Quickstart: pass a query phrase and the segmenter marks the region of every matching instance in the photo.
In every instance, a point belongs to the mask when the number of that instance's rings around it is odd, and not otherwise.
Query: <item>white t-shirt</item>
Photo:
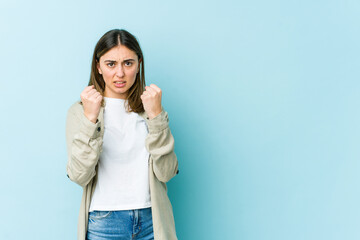
[[[103,147],[98,164],[98,179],[91,202],[89,211],[98,210],[125,210],[146,208],[151,206],[150,190],[148,172],[148,162],[149,154],[145,147],[145,139],[148,133],[148,129],[145,120],[135,112],[127,113],[124,106],[125,99],[121,99],[104,97],[106,104],[104,110],[104,126]]]

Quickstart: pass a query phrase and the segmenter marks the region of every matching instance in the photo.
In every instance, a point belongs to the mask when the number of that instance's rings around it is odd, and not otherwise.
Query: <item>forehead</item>
[[[110,60],[121,61],[125,59],[133,59],[137,60],[137,56],[135,52],[129,49],[125,46],[121,45],[114,47],[99,58],[102,60]]]

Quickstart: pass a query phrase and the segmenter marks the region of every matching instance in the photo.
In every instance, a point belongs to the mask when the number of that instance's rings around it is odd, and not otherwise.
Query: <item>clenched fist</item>
[[[94,87],[94,85],[90,85],[92,86],[87,86],[82,92],[80,95],[82,103],[83,103],[85,117],[86,116],[91,122],[96,123],[100,110],[101,104],[103,97]]]
[[[146,86],[145,89],[146,89],[141,96],[141,99],[145,110],[150,120],[151,119],[155,117],[159,114],[160,114],[162,110],[161,103],[161,97],[162,93],[161,89],[154,84],[150,84],[150,86]]]

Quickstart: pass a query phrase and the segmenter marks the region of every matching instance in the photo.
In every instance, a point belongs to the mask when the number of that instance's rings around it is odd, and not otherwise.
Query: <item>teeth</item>
[[[126,83],[124,82],[114,82],[117,83]]]

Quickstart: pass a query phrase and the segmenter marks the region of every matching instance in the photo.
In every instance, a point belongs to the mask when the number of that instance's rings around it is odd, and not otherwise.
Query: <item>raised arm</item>
[[[66,169],[68,177],[74,182],[83,187],[85,187],[96,174],[95,168],[99,158],[102,145],[101,128],[101,121],[94,123],[87,118],[82,111],[79,110],[75,111],[74,108],[70,108],[67,113],[66,126],[66,136],[68,159]]]
[[[168,113],[162,109],[162,112],[158,115],[150,120],[146,119],[147,124],[149,132],[146,138],[145,143],[146,147],[148,151],[151,155],[150,160],[153,164],[153,171],[158,180],[166,183],[178,173],[178,162],[177,157],[174,151],[174,139],[169,127]]]

